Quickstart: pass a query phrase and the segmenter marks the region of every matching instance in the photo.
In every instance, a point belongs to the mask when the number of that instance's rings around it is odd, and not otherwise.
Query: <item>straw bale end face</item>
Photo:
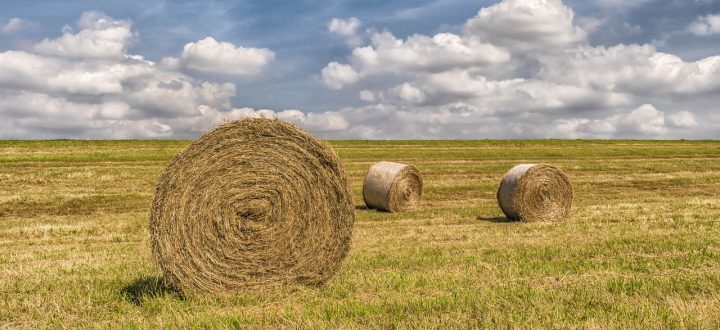
[[[569,179],[566,174],[559,169],[549,165],[521,164],[512,168],[503,176],[497,194],[498,203],[506,216],[511,219],[525,221],[557,221],[569,217],[573,195],[573,190]]]
[[[275,119],[245,119],[224,124],[203,135],[175,157],[162,174],[157,185],[150,216],[150,230],[153,253],[169,284],[186,293],[231,294],[238,291],[294,283],[320,286],[336,273],[349,249],[355,215],[347,177],[331,147],[291,124]]]
[[[363,197],[366,205],[370,208],[391,212],[398,212],[416,209],[419,205],[422,198],[423,182],[422,177],[415,166],[392,162],[382,161],[372,165],[368,173],[365,178],[363,186]]]

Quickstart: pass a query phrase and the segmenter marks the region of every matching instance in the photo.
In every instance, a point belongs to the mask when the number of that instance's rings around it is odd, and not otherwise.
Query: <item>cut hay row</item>
[[[423,183],[422,178],[419,172],[414,166],[398,163],[383,161],[372,165],[368,173],[365,178],[363,186],[363,198],[368,208],[376,209],[391,212],[397,212],[411,210],[417,208],[422,198]]]
[[[256,288],[288,283],[321,285],[337,272],[349,248],[355,216],[352,196],[347,177],[331,147],[291,124],[272,119],[246,119],[222,125],[205,134],[175,157],[160,177],[151,209],[150,228],[153,253],[169,284],[185,293],[205,292],[222,295],[245,289]]]

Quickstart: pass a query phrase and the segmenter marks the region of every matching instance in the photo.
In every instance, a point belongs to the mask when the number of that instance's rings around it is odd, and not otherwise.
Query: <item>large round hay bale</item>
[[[247,119],[224,124],[203,135],[175,157],[159,179],[150,215],[150,229],[153,253],[169,284],[185,293],[231,294],[236,291],[292,283],[321,285],[336,273],[348,251],[355,217],[352,196],[347,177],[331,147],[295,126],[279,120],[265,119]]]
[[[396,212],[410,210],[416,208],[419,204],[422,197],[423,183],[422,178],[419,172],[414,166],[398,163],[383,161],[372,165],[368,173],[365,178],[363,186],[363,195],[365,203],[368,208],[378,209],[390,212]]]
[[[500,207],[507,217],[514,220],[531,221],[551,221],[564,219],[569,216],[573,197],[573,190],[568,177],[560,169],[547,165],[521,164],[512,168],[503,176],[497,193],[497,197]]]

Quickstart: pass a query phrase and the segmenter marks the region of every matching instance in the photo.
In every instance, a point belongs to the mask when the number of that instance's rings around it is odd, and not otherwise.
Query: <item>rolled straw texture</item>
[[[185,293],[231,294],[238,291],[294,283],[320,286],[337,272],[348,251],[355,217],[352,196],[347,177],[331,147],[295,126],[279,120],[265,119],[245,119],[224,124],[203,135],[175,157],[162,174],[157,185],[150,216],[150,230],[153,253],[169,284]]]
[[[397,212],[411,210],[417,208],[422,198],[423,184],[422,178],[418,170],[414,166],[398,163],[382,161],[372,165],[368,173],[365,178],[363,186],[363,195],[366,205],[370,208],[382,210],[390,212]]]
[[[512,168],[503,176],[497,193],[497,197],[500,207],[507,217],[514,220],[531,221],[555,221],[567,218],[570,213],[573,195],[573,190],[569,179],[566,174],[559,169],[548,165],[521,164]]]

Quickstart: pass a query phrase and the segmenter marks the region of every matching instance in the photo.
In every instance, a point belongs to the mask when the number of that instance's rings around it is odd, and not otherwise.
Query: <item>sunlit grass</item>
[[[301,327],[316,328],[417,327],[618,328],[720,328],[720,141],[580,141],[550,140],[540,141],[332,141],[351,179],[356,205],[362,206],[361,181],[370,163],[383,159],[413,163],[425,175],[425,197],[421,210],[398,214],[382,213],[359,208],[351,252],[339,274],[323,288],[290,287],[268,292],[249,292],[228,300],[202,299],[186,300],[163,286],[149,250],[147,220],[154,184],[162,168],[188,141],[0,141],[0,328],[72,327],[114,328],[199,327]],[[494,198],[501,175],[513,165],[522,162],[545,162],[561,167],[572,179],[575,195],[572,218],[560,223],[518,223],[505,221]]]

